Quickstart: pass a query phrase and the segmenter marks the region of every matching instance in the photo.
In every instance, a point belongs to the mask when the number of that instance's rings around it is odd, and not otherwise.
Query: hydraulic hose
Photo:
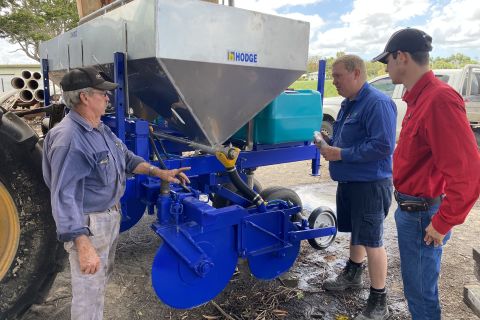
[[[228,174],[233,184],[239,191],[242,194],[249,200],[253,203],[258,207],[265,205],[263,198],[256,192],[252,189],[248,187],[248,186],[240,176],[235,166],[234,168],[227,169]]]
[[[243,195],[254,204],[263,211],[265,208],[265,203],[262,197],[256,192],[248,186],[245,182],[240,176],[236,168],[235,164],[237,160],[240,153],[240,149],[231,147],[224,152],[218,150],[215,154],[218,160],[224,165],[233,184],[237,189]]]

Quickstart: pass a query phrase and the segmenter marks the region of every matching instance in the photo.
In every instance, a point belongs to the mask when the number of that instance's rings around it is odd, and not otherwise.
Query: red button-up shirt
[[[445,194],[446,196],[439,209],[432,219],[432,224],[435,229],[442,234],[446,234],[453,226],[463,223],[467,215],[480,195],[480,157],[475,138],[467,120],[464,102],[461,96],[450,86],[435,78],[434,74],[430,71],[423,75],[410,91],[406,92],[403,99],[408,105],[397,147],[394,153],[393,168],[393,179],[396,190],[402,193],[413,196],[432,198]]]

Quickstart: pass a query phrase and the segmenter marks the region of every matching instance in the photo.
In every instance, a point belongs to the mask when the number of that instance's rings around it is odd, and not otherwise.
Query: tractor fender
[[[5,139],[9,139],[11,141],[22,145],[30,150],[34,149],[39,139],[38,136],[32,128],[22,119],[13,113],[9,112],[3,113],[0,110],[0,136]]]

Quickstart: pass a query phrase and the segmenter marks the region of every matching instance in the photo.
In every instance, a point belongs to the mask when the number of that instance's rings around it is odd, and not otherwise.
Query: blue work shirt
[[[79,235],[84,234],[89,235],[90,231],[85,224],[85,214],[104,211],[118,203],[124,192],[126,181],[126,174],[131,173],[144,159],[132,153],[121,140],[116,137],[110,129],[102,123],[97,128],[93,128],[85,119],[72,109],[59,124],[49,131],[45,139],[43,149],[43,173],[44,179],[51,192],[51,199],[52,213],[56,223],[58,239],[63,242],[70,241]]]
[[[330,161],[329,166],[330,174],[333,180],[341,182],[360,182],[375,181],[392,177],[392,156],[395,145],[396,131],[396,119],[397,113],[396,106],[392,99],[366,82],[353,100],[346,99],[342,102],[341,107],[333,127],[333,135],[330,144],[341,149],[341,161]]]

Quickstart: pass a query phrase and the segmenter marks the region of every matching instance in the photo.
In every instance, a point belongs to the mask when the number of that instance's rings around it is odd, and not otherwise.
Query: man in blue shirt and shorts
[[[372,319],[387,319],[389,315],[386,298],[387,255],[383,243],[383,222],[388,212],[392,198],[392,156],[395,145],[396,121],[397,112],[395,104],[390,98],[367,83],[365,62],[359,57],[354,55],[344,55],[335,61],[332,68],[333,83],[341,96],[345,97],[335,123],[332,140],[325,136],[326,144],[319,145],[321,154],[329,163],[329,168],[332,179],[338,182],[336,199],[337,209],[338,231],[351,233],[350,246],[350,257],[343,271],[334,279],[325,280],[323,287],[327,290],[334,291],[363,287],[362,275],[364,257],[368,258],[368,269],[371,282],[370,293],[366,308],[355,319],[359,320]]]

